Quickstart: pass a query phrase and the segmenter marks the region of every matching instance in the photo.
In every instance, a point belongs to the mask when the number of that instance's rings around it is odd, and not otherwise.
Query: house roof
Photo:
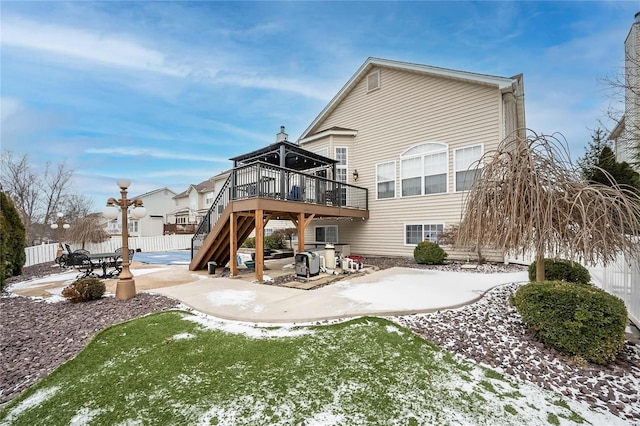
[[[287,141],[280,141],[252,152],[231,158],[230,160],[234,161],[234,166],[239,166],[253,162],[260,161],[271,164],[288,168],[294,170],[307,170],[319,167],[337,164],[337,160],[326,157],[307,150],[296,144],[291,143]],[[284,160],[282,163],[280,157],[282,151],[284,151]]]
[[[162,188],[161,188],[154,190],[148,192],[131,198],[142,198],[155,194],[159,192],[166,191],[170,192],[174,196],[177,194],[172,190],[166,187]]]
[[[377,67],[395,69],[422,74],[453,79],[484,85],[494,86],[502,90],[510,88],[522,77],[521,75],[513,77],[502,77],[443,68],[431,66],[391,60],[369,57],[306,129],[299,138],[299,142],[303,139],[307,138],[316,130],[316,126],[326,118],[354,88],[362,78],[366,76],[372,68]]]
[[[611,132],[608,139],[611,140],[617,140],[621,135],[625,127],[625,116],[623,115],[614,128]]]

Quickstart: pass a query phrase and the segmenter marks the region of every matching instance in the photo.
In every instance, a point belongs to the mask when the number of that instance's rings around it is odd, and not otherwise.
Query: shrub
[[[591,278],[588,270],[580,264],[568,260],[560,259],[545,259],[545,281],[563,281],[582,284],[589,284]],[[528,272],[530,281],[536,281],[536,260],[529,267]]]
[[[284,243],[282,234],[278,234],[274,233],[274,234],[264,237],[264,248],[271,249],[280,249],[284,248]]]
[[[583,358],[588,361],[605,365],[615,359],[625,343],[625,329],[627,322],[627,311],[622,300],[596,287],[559,281],[546,281],[530,283],[520,287],[513,298],[513,302],[528,328],[544,343],[565,354]]]
[[[414,250],[414,258],[417,264],[426,264],[430,265],[443,264],[445,259],[447,258],[447,253],[436,243],[431,242],[427,241],[423,241],[418,244]]]
[[[4,288],[7,278],[21,274],[23,266],[26,260],[25,245],[26,231],[19,214],[12,200],[5,193],[0,191],[0,291]]]
[[[242,245],[243,248],[255,248],[255,238],[253,237],[248,237]]]
[[[106,290],[104,282],[97,278],[93,277],[85,278],[77,280],[63,290],[61,294],[72,302],[81,302],[99,299],[103,296]]]

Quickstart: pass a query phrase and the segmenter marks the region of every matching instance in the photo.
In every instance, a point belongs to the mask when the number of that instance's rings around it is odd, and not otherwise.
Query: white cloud
[[[0,97],[0,122],[4,123],[8,118],[22,111],[23,109],[22,103],[18,99],[7,97]]]
[[[77,29],[37,22],[21,18],[4,18],[3,23],[1,45],[10,46],[37,50],[72,58],[78,58],[117,67],[135,69],[175,76],[183,76],[189,74],[187,69],[167,63],[165,55],[159,51],[147,48],[134,41],[122,36],[103,34]]]
[[[182,152],[173,152],[160,150],[149,148],[123,147],[119,147],[115,148],[90,148],[84,151],[88,154],[124,156],[141,156],[164,159],[187,160],[191,160],[217,162],[228,162],[228,159],[219,157],[208,156],[200,154],[189,154]]]

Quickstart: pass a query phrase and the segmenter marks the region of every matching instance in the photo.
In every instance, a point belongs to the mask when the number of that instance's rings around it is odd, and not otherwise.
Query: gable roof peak
[[[503,77],[457,70],[413,63],[373,57],[368,57],[348,81],[304,131],[301,135],[298,141],[302,140],[310,136],[312,132],[317,131],[316,127],[353,89],[374,67],[379,67],[417,73],[439,77],[454,79],[471,83],[493,86],[503,90],[513,87],[516,82],[522,78],[522,74],[512,77]]]

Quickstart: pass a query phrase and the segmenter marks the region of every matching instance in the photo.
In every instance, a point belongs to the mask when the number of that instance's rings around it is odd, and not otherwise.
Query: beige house
[[[258,281],[263,277],[263,244],[268,224],[274,221],[285,221],[296,227],[298,235],[297,251],[302,251],[329,243],[348,244],[353,255],[411,256],[417,243],[426,239],[436,241],[445,227],[459,222],[464,196],[483,166],[478,162],[484,153],[497,147],[501,141],[517,134],[524,137],[525,119],[522,75],[506,78],[373,58],[369,58],[303,133],[297,144],[289,142],[283,127],[272,145],[232,158],[233,166],[221,187],[214,186],[218,194],[202,219],[192,241],[191,270],[204,269],[210,261],[222,266],[236,257],[238,248],[249,235],[256,236],[255,271]],[[231,275],[237,275],[236,261],[230,263]]]
[[[609,137],[615,144],[616,160],[620,162],[626,162],[630,164],[634,164],[634,154],[633,149],[640,139],[640,112],[638,108],[639,103],[637,90],[632,89],[640,87],[640,13],[636,13],[634,22],[631,27],[624,44],[625,58],[625,73],[624,114],[612,131]],[[640,173],[640,166],[635,165],[635,169]]]
[[[130,198],[133,199],[138,198],[142,200],[147,213],[145,217],[138,219],[132,217],[128,219],[129,235],[139,237],[159,236],[163,235],[165,216],[170,211],[175,209],[175,203],[174,198],[177,193],[165,187]],[[116,220],[107,222],[107,232],[111,234],[121,234],[121,225],[120,216]]]
[[[477,162],[485,152],[495,149],[500,141],[525,125],[523,80],[522,75],[506,78],[374,58],[369,58],[301,135],[298,144],[308,150],[337,160],[335,180],[369,189],[368,220],[346,218],[314,219],[306,229],[305,242],[333,242],[350,244],[352,254],[411,256],[416,243],[425,240],[437,241],[439,235],[447,226],[459,222],[463,197],[476,175]]]

